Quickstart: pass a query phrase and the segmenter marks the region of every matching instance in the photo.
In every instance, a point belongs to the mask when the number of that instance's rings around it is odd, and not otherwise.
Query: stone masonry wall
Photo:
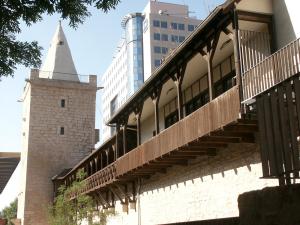
[[[156,174],[148,180],[142,182],[140,198],[135,209],[129,209],[128,214],[122,212],[122,206],[117,202],[116,209],[117,215],[109,218],[109,225],[118,224],[129,225],[141,224],[148,225],[211,219],[229,217],[235,217],[239,215],[237,199],[239,195],[247,191],[260,189],[269,186],[277,185],[278,181],[267,179],[260,179],[262,176],[260,158],[257,144],[231,144],[229,148],[220,150],[216,157],[200,157],[194,160],[190,161],[189,166],[175,166],[167,170],[167,174]]]
[[[240,225],[296,225],[300,224],[300,184],[288,186],[282,187],[272,187],[264,188],[263,190],[247,192],[239,196],[238,202],[240,214]]]
[[[28,141],[28,147],[23,149],[27,152],[27,157],[22,159],[27,164],[26,179],[24,186],[24,209],[18,215],[22,220],[22,224],[27,225],[47,225],[47,209],[53,198],[53,186],[51,178],[59,173],[66,168],[71,168],[90,152],[93,148],[94,142],[95,111],[96,83],[83,84],[74,82],[40,79],[31,80],[31,95],[26,97],[30,99],[30,112],[25,119],[29,121],[29,127],[24,133]],[[65,107],[61,107],[61,100],[65,98]],[[61,127],[64,127],[64,135],[59,134]]]

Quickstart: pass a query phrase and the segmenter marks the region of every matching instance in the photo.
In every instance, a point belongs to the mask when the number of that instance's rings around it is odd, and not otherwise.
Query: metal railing
[[[83,83],[89,83],[89,75],[73,74],[60,72],[46,71],[39,70],[39,78],[63,80],[73,81],[77,81]]]

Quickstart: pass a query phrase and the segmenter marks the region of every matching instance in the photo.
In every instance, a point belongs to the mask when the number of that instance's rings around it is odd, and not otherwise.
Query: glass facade
[[[128,91],[128,96],[130,96],[141,87],[144,81],[143,72],[143,17],[141,13],[135,13],[129,15],[125,24],[125,35],[127,51],[127,61]]]

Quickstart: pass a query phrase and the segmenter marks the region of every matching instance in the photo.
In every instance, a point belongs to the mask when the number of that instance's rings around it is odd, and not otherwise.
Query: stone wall
[[[240,225],[296,225],[300,224],[300,184],[290,186],[265,188],[259,191],[253,191],[240,195],[238,199],[238,203],[240,212]]]
[[[58,80],[40,79],[36,77],[30,78],[29,85],[30,92],[25,98],[25,103],[24,108],[26,108],[23,120],[26,125],[23,131],[24,143],[21,162],[24,166],[24,173],[25,179],[21,184],[20,202],[18,216],[22,220],[22,224],[29,225],[47,225],[47,213],[48,207],[53,198],[53,186],[51,178],[61,172],[66,168],[71,168],[92,151],[94,143],[95,111],[96,83],[94,79],[90,79],[90,83],[82,83]],[[64,107],[61,106],[61,99],[65,99],[65,103]],[[65,128],[63,134],[61,132],[61,127]]]
[[[261,168],[260,155],[258,151],[258,145],[254,144],[232,144],[228,148],[220,150],[216,157],[201,157],[190,161],[188,166],[175,166],[167,170],[167,174],[157,174],[147,180],[143,180],[140,190],[140,195],[135,209],[129,209],[128,214],[122,212],[122,207],[118,202],[116,205],[117,216],[111,217],[108,224],[126,224],[130,225],[141,224],[145,225],[162,224],[189,221],[204,220],[228,217],[235,217],[239,215],[237,199],[240,194],[248,191],[260,189],[269,186],[277,185],[278,181],[267,179],[259,179],[262,175]]]

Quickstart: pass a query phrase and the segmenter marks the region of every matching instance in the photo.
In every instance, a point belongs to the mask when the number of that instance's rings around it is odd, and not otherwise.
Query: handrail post
[[[233,17],[232,26],[234,35],[233,36],[234,55],[235,65],[236,75],[237,79],[237,84],[239,88],[240,100],[240,106],[241,114],[245,114],[245,110],[243,105],[242,102],[244,100],[243,95],[243,85],[241,73],[242,73],[240,61],[240,39],[239,30],[238,15],[235,7],[233,10]]]

